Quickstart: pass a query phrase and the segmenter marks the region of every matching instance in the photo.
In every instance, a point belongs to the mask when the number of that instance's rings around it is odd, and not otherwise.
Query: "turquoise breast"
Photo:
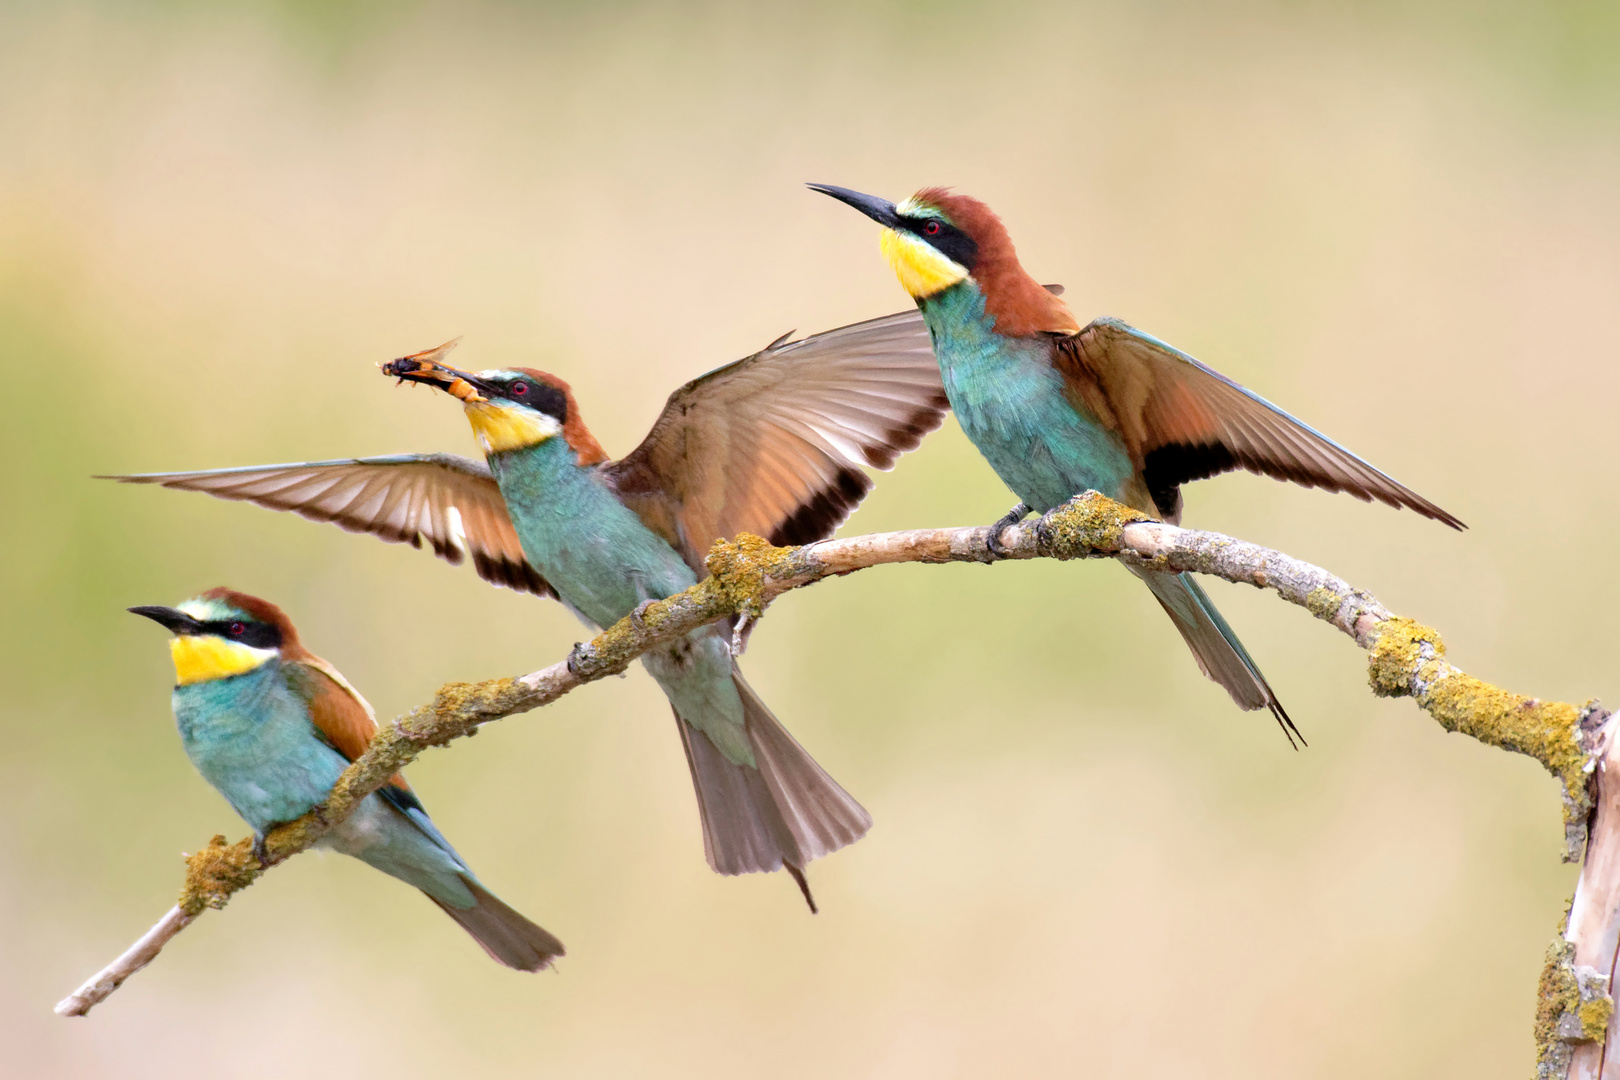
[[[1009,338],[996,334],[979,287],[970,279],[925,300],[920,305],[932,336],[946,394],[962,429],[1009,488],[1032,509],[1043,513],[1088,488],[1119,499],[1135,469],[1121,439],[1078,409],[1065,392],[1063,376],[1051,364],[1051,343],[1044,339]]]
[[[274,659],[252,671],[228,678],[175,687],[173,707],[184,749],[195,767],[257,832],[300,816],[324,798],[348,762],[315,735],[304,701],[290,690],[281,662]]]

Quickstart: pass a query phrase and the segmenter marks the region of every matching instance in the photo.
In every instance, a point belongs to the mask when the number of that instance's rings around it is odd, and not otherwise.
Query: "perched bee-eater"
[[[177,677],[172,702],[184,748],[195,767],[251,826],[262,862],[264,835],[275,825],[294,820],[322,802],[346,767],[366,749],[377,727],[373,709],[334,667],[305,648],[288,617],[274,603],[218,587],[173,608],[157,606],[129,608],[173,631],[171,651]],[[519,970],[538,971],[565,952],[560,941],[488,892],[435,826],[402,776],[396,775],[321,842],[422,890],[500,963]]]
[[[117,478],[241,499],[419,546],[423,538],[453,563],[469,552],[480,575],[497,584],[559,598],[586,622],[603,627],[697,582],[712,542],[747,531],[781,544],[802,544],[829,536],[872,486],[861,465],[884,470],[941,423],[946,402],[922,318],[910,311],[787,343],[785,336],[751,357],[717,369],[677,390],[638,449],[612,462],[585,425],[566,382],[527,367],[464,373],[442,362],[449,345],[390,362],[384,374],[439,387],[460,400],[489,466],[451,455],[408,455]],[[855,841],[869,829],[871,818],[799,745],[742,678],[731,650],[732,626],[702,628],[641,658],[673,707],[696,790],[708,862],[720,874],[787,869],[815,910],[802,870],[807,862]]]
[[[1115,319],[1100,318],[1082,327],[1062,300],[1023,271],[1005,226],[984,202],[940,188],[924,189],[899,204],[836,186],[812,184],[810,188],[847,203],[883,225],[881,249],[928,323],[948,400],[963,430],[1021,502],[991,529],[990,548],[994,555],[1000,530],[1032,512],[1045,513],[1088,488],[1173,523],[1180,520],[1180,484],[1237,468],[1408,508],[1460,530],[1461,521],[1253,393],[1165,343]],[[1174,622],[1205,674],[1225,688],[1242,709],[1269,708],[1291,740],[1298,732],[1242,644],[1191,575],[1137,571]]]

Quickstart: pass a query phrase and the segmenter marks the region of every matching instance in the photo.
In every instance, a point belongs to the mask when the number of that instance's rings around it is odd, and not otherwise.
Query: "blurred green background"
[[[89,481],[90,473],[233,465],[409,450],[474,451],[459,408],[379,379],[374,364],[463,333],[466,366],[537,365],[567,377],[610,453],[633,447],[675,385],[795,328],[808,333],[906,306],[866,220],[799,186],[812,179],[899,197],[925,184],[951,183],[998,208],[1037,278],[1064,282],[1078,315],[1116,314],[1190,351],[1348,444],[1473,526],[1461,536],[1410,514],[1240,475],[1190,487],[1185,518],[1321,563],[1444,632],[1455,662],[1506,687],[1558,699],[1617,698],[1610,540],[1620,519],[1612,431],[1620,273],[1620,10],[1609,4],[886,5],[30,4],[0,5],[0,438],[6,557],[0,564],[0,1070],[11,1076],[1190,1077],[1522,1076],[1529,1068],[1534,982],[1574,874],[1559,864],[1559,799],[1539,766],[1443,733],[1409,703],[1373,700],[1356,650],[1330,629],[1256,591],[1210,586],[1312,743],[1294,754],[1267,716],[1239,713],[1195,665],[1144,590],[1111,564],[889,567],[792,595],[771,611],[744,662],[754,686],[878,821],[868,839],[811,870],[824,913],[811,919],[784,876],[723,879],[705,869],[690,787],[664,700],[639,669],[421,760],[411,775],[439,823],[490,885],[568,943],[559,972],[531,978],[499,969],[412,891],[340,856],[302,856],[197,925],[86,1021],[54,1018],[50,1006],[147,928],[177,894],[181,852],[244,827],[184,761],[167,707],[171,672],[161,631],[122,612],[224,583],[272,598],[387,716],[424,701],[441,681],[519,673],[559,659],[582,630],[561,607],[494,589],[421,553],[237,504]],[[881,483],[845,532],[991,521],[1011,500],[951,422]]]

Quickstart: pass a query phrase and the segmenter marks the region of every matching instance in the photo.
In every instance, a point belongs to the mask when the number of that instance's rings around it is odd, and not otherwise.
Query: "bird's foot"
[[[818,914],[819,912],[807,882],[803,869],[792,863],[784,861],[782,866],[794,880],[798,886],[812,914]]]
[[[730,645],[730,651],[733,658],[741,656],[746,649],[749,638],[756,621],[753,616],[744,614],[739,616],[737,621],[733,628]]]
[[[264,833],[255,832],[252,844],[252,854],[261,869],[267,869],[271,864],[271,858],[266,845],[266,837]]]
[[[629,614],[629,618],[635,628],[639,631],[645,632],[647,628],[644,620],[645,614],[652,605],[659,602],[655,599],[647,599],[640,602]]]
[[[985,562],[992,563],[1006,558],[1006,552],[1000,541],[1000,535],[1004,530],[1021,521],[1032,511],[1027,504],[1021,502],[990,526],[986,539],[987,558]]]

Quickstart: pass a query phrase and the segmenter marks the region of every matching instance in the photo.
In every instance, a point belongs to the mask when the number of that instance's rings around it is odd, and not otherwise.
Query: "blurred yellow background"
[[[632,448],[676,384],[796,328],[807,333],[905,307],[868,221],[800,186],[822,180],[898,198],[925,184],[952,183],[1000,210],[1037,278],[1064,282],[1076,314],[1125,317],[1243,381],[1471,523],[1460,536],[1410,514],[1240,475],[1188,488],[1186,518],[1323,564],[1443,632],[1457,664],[1523,693],[1617,699],[1614,410],[1620,282],[1620,14],[1602,3],[1371,5],[875,5],[29,4],[0,6],[0,437],[6,556],[0,567],[0,1071],[15,1077],[989,1077],[1518,1077],[1530,1069],[1534,983],[1574,874],[1561,864],[1557,790],[1537,765],[1443,733],[1408,702],[1372,699],[1357,651],[1327,626],[1252,590],[1209,586],[1312,744],[1294,754],[1266,715],[1242,714],[1198,670],[1144,589],[1107,563],[884,568],[789,596],[770,612],[744,662],[755,688],[878,821],[869,839],[811,869],[823,913],[810,918],[785,876],[722,879],[705,869],[693,799],[666,703],[639,669],[421,760],[411,775],[436,819],[490,886],[568,943],[559,972],[532,977],[500,970],[420,896],[340,856],[302,856],[193,927],[87,1020],[58,1020],[50,1006],[147,928],[178,892],[181,851],[245,828],[188,766],[173,729],[163,633],[122,611],[227,584],[274,599],[387,716],[422,702],[440,682],[523,672],[561,658],[583,630],[560,606],[493,589],[428,555],[238,504],[90,481],[93,474],[474,447],[459,409],[435,394],[393,388],[373,365],[464,333],[463,365],[535,364],[567,377],[610,453]],[[845,532],[990,522],[1011,500],[951,422],[881,482]]]

